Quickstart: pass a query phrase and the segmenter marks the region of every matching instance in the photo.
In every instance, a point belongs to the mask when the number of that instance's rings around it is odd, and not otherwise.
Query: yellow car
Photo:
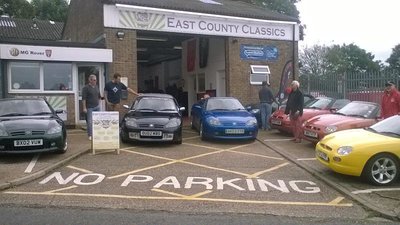
[[[336,132],[326,136],[316,144],[316,158],[323,164],[338,173],[355,176],[362,176],[374,185],[390,185],[398,179],[400,171],[400,116],[396,115],[381,121],[365,129],[353,129]]]

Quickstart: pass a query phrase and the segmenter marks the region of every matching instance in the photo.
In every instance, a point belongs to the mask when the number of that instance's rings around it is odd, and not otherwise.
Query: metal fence
[[[311,74],[307,75],[300,75],[299,80],[301,84],[301,88],[304,93],[308,93],[316,97],[320,96],[324,96],[338,98],[345,98],[354,101],[368,101],[375,102],[380,104],[385,85],[386,82],[391,81],[395,83],[398,88],[400,85],[400,74],[396,71],[377,72],[355,73],[334,74],[318,75]]]

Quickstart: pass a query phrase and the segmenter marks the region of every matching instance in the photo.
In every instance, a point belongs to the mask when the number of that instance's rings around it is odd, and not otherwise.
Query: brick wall
[[[270,69],[271,75],[270,77],[271,89],[273,89],[273,94],[275,95],[279,89],[279,85],[282,72],[287,61],[292,60],[293,44],[291,41],[281,41],[269,40],[253,39],[237,38],[229,37],[226,42],[226,80],[227,96],[233,96],[237,98],[245,105],[251,103],[255,103],[259,101],[258,96],[258,91],[260,90],[261,86],[250,85],[250,65],[268,65]],[[265,45],[277,47],[279,52],[278,60],[274,61],[262,61],[242,60],[240,57],[240,44],[251,45]],[[297,62],[297,44],[296,42],[295,51],[295,62]],[[296,77],[298,77],[298,69],[296,69]]]

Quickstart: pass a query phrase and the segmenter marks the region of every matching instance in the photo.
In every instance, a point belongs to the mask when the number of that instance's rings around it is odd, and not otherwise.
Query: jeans
[[[262,126],[262,129],[266,130],[267,129],[271,129],[269,122],[269,117],[270,119],[272,109],[272,105],[268,103],[260,103],[260,110]]]
[[[100,105],[97,106],[92,108],[87,108],[87,115],[86,119],[87,125],[87,132],[88,136],[92,136],[92,112],[96,111],[100,111]]]

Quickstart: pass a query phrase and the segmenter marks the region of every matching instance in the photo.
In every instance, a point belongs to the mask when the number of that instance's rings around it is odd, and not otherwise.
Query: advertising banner
[[[272,46],[244,45],[240,45],[240,55],[241,59],[246,60],[268,61],[270,61],[277,60],[279,56],[279,52],[277,48],[278,47]]]
[[[113,149],[117,150],[118,155],[120,146],[119,143],[119,112],[93,112],[92,117],[93,132],[92,141],[92,146],[93,154],[95,154],[95,150],[109,149]]]

